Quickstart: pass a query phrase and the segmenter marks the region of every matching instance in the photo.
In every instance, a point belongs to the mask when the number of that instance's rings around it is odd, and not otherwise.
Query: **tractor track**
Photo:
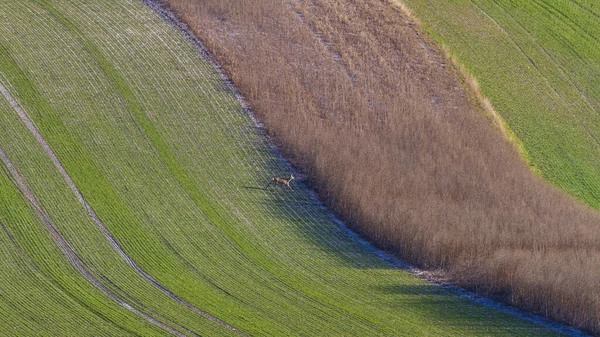
[[[47,142],[45,140],[35,125],[17,101],[10,93],[4,85],[0,84],[0,91],[11,105],[27,128],[34,136],[36,140],[42,147],[71,189],[90,217],[107,238],[111,245],[132,268],[145,279],[161,291],[173,299],[206,318],[220,325],[225,327],[241,336],[248,336],[236,328],[188,302],[175,294],[143,270],[123,249],[119,243],[106,227],[78,189]],[[27,197],[32,203],[35,202],[34,206],[46,223],[47,217],[41,213],[41,209],[24,183],[20,176],[17,180],[20,187],[22,183],[23,192],[27,191]],[[72,255],[76,256],[74,251],[62,237],[51,223],[48,221],[52,234],[56,233],[72,253],[70,256],[65,249],[64,250],[72,261],[71,256]],[[9,166],[8,157],[1,151],[2,160]],[[18,174],[11,163],[9,169],[13,175],[18,176]],[[93,283],[102,286],[96,279]],[[84,269],[87,276],[93,277]]]
[[[37,201],[25,182],[11,162],[5,152],[0,147],[0,159],[11,174],[11,179],[35,210],[46,226],[50,233],[53,239],[69,260],[83,276],[112,299],[130,311],[142,317],[151,323],[177,336],[186,336],[170,326],[159,321],[149,315],[138,310],[107,288],[84,266],[84,262],[81,259],[50,220]]]
[[[471,301],[538,325],[558,333],[576,337],[584,337],[589,335],[578,329],[522,310],[479,295],[473,292],[449,283],[444,275],[427,271],[408,264],[389,253],[378,248],[360,236],[349,227],[321,201],[314,190],[308,188],[309,199],[331,218],[343,231],[370,251],[397,268],[404,270],[429,283],[445,289]],[[250,105],[235,86],[233,82],[225,73],[208,49],[170,7],[159,0],[142,0],[146,5],[159,14],[197,47],[199,54],[208,60],[217,71],[227,86],[234,94],[252,121],[259,133],[266,138],[270,139],[262,123],[256,116]],[[283,0],[286,5],[308,29],[310,29],[325,49],[331,54],[334,61],[339,64],[343,62],[331,48],[329,43],[317,32],[306,23],[302,15],[289,0]],[[402,2],[393,0],[390,5],[407,17],[407,23],[418,37],[423,49],[432,50],[424,41],[419,30],[415,28],[413,21],[407,13],[406,8]],[[277,147],[270,140],[268,144],[270,148],[289,171],[297,174],[291,164],[283,156]],[[354,75],[343,65],[349,78],[354,80]]]

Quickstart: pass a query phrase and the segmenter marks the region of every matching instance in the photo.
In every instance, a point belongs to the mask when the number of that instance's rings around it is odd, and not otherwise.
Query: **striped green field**
[[[600,209],[600,105],[600,3],[593,0],[459,0],[447,1],[425,0],[404,0],[429,33],[449,49],[452,55],[476,77],[484,94],[489,97],[497,111],[524,146],[531,165],[545,178],[595,208]]]
[[[273,174],[285,175],[290,169],[274,151],[213,66],[185,36],[139,0],[0,0],[0,197],[0,336],[248,335],[378,336],[470,336],[550,336],[548,330],[470,301],[444,289],[429,284],[396,267],[342,229],[301,182],[293,182],[294,191],[263,188]]]

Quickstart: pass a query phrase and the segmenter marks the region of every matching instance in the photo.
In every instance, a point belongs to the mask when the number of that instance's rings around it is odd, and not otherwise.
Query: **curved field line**
[[[20,256],[27,260],[27,264],[36,274],[40,275],[39,279],[57,288],[64,293],[67,297],[88,310],[95,315],[100,317],[101,319],[106,320],[106,318],[98,311],[93,309],[82,301],[70,291],[58,283],[53,279],[47,276],[45,272],[29,257],[27,252],[19,245],[17,241],[3,222],[0,219],[0,228],[8,238],[12,245],[17,249]],[[134,330],[127,329],[126,327],[115,325],[121,330],[135,336],[140,334]]]
[[[518,44],[512,36],[492,17],[482,8],[474,1],[471,1],[474,6],[476,7],[490,20],[502,31],[505,36],[509,38],[511,42],[515,45],[522,54],[534,68],[539,75],[546,83],[555,95],[563,104],[567,105],[567,103],[557,90],[552,84],[549,80],[542,72],[539,67],[535,62],[525,51],[522,46]],[[591,139],[595,142],[597,146],[600,146],[600,143],[596,137],[594,137],[590,130],[585,126],[579,117],[575,113],[570,113],[575,120],[586,132]],[[530,33],[527,30],[524,31],[528,34]],[[578,91],[580,90],[576,87]]]
[[[407,271],[425,281],[453,292],[464,298],[488,307],[546,328],[553,331],[571,336],[589,336],[579,330],[548,319],[538,315],[532,314],[511,306],[506,305],[478,295],[434,277],[431,273],[407,264],[395,257],[377,248],[354,232],[321,202],[315,192],[311,189],[305,189],[314,205],[328,217],[350,237],[368,250],[395,267]],[[231,81],[204,45],[187,27],[172,10],[157,0],[141,0],[177,29],[197,47],[199,53],[209,61],[215,68],[228,87],[234,94],[262,136],[267,136],[262,124],[255,116],[250,106]],[[293,172],[291,165],[281,154],[273,143],[268,142],[269,147],[289,172]],[[252,226],[231,202],[227,202],[232,209],[239,216],[251,227]],[[277,251],[273,250],[274,255],[282,256]]]
[[[143,2],[160,15],[173,26],[179,30],[187,38],[195,45],[198,51],[216,70],[221,78],[232,92],[243,108],[244,111],[249,117],[262,137],[268,138],[266,133],[260,122],[254,115],[253,111],[249,105],[201,41],[194,36],[188,29],[185,23],[181,22],[174,12],[169,8],[155,0],[143,0]],[[294,264],[303,275],[309,275],[308,270],[284,257],[283,253],[269,247],[271,256],[280,258],[284,261]],[[285,160],[277,148],[271,142],[267,142],[269,149],[275,153],[276,157],[286,168],[290,172],[294,171],[289,162]],[[234,204],[229,201],[224,201],[225,204],[250,228],[254,227],[252,225],[238,209]],[[337,223],[341,223],[318,199],[313,192],[311,201],[318,205],[318,209],[323,211]],[[353,297],[351,294],[344,293],[336,289],[330,283],[323,286],[331,291],[349,299]],[[249,140],[247,135],[242,132],[239,136],[254,146],[251,152],[258,151],[256,144]],[[277,281],[282,283],[294,292],[298,290],[276,276]],[[223,124],[228,125],[227,120],[219,115]],[[216,190],[220,190],[220,186],[211,184],[211,187]],[[345,230],[351,231],[343,226],[339,226]],[[256,164],[256,157],[251,159]],[[298,216],[295,210],[290,211]],[[261,236],[255,231],[253,231],[255,235]]]
[[[81,259],[56,228],[50,221],[45,213],[40,206],[25,182],[2,149],[0,147],[0,159],[8,169],[12,175],[12,179],[46,225],[52,237],[59,247],[68,258],[73,265],[77,268],[82,275],[98,288],[108,295],[112,299],[127,309],[142,317],[148,321],[173,334],[178,336],[185,337],[185,335],[169,326],[138,310],[107,288],[92,275],[85,267]]]
[[[597,43],[600,43],[600,41],[597,36],[587,31],[584,26],[583,26],[561,11],[558,7],[554,5],[550,2],[540,2],[539,0],[535,0],[534,2],[548,12],[552,11],[558,14],[563,20],[560,20],[563,22],[575,31],[580,31],[584,33],[587,37],[593,40]],[[578,4],[577,4],[580,8],[588,12],[594,16],[599,17],[590,11],[586,8]]]
[[[246,336],[244,333],[231,325],[217,318],[179,297],[148,274],[130,257],[127,254],[115,238],[109,231],[83,196],[60,162],[55,154],[36,127],[16,100],[4,86],[0,83],[0,91],[3,95],[10,103],[28,129],[34,136],[36,140],[43,148],[80,202],[83,206],[91,218],[109,241],[111,245],[127,262],[138,273],[160,290],[173,299],[200,314],[206,318],[231,330],[241,336]],[[35,202],[28,188],[27,191],[30,194],[27,196],[30,201]],[[4,154],[0,148],[0,156],[4,159],[9,160]],[[41,211],[36,201],[34,206]],[[17,174],[13,167],[10,171]],[[43,215],[44,221],[48,219]],[[47,223],[54,228],[49,222]],[[23,182],[24,189],[26,187]],[[70,247],[70,251],[74,251]]]
[[[549,59],[571,85],[580,95],[590,110],[594,111],[593,104],[590,99],[577,84],[564,68],[552,57],[542,43],[539,46],[544,55]],[[539,70],[537,66],[531,61],[534,66],[540,75],[545,80],[556,95],[566,107],[568,104],[565,99],[543,74]],[[574,113],[573,115],[582,127],[594,141],[600,147],[600,142]],[[530,39],[535,40],[530,31],[517,20],[513,20],[527,35]],[[501,9],[509,15],[503,7],[498,5]],[[577,26],[581,31],[581,27]]]
[[[570,0],[570,2],[574,3],[580,8],[591,14],[593,16],[600,19],[600,15],[593,11],[588,7],[583,5],[577,1],[573,0]]]

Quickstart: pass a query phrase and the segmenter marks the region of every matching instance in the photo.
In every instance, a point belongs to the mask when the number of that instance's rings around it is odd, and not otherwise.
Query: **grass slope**
[[[139,333],[151,335],[158,334],[148,324],[123,308],[119,307],[100,291],[85,280],[61,253],[52,240],[41,219],[37,218],[34,210],[27,203],[24,197],[11,181],[4,165],[3,173],[0,177],[0,218],[2,249],[2,274],[1,272],[3,318],[0,331],[4,336],[15,335],[32,336],[72,334],[95,335],[135,335]],[[7,118],[15,115],[6,101],[1,100],[0,107],[3,128],[2,137],[2,148],[25,148],[19,137],[12,137],[14,129],[7,124]],[[17,151],[23,156],[34,156],[42,149],[33,147],[33,151]]]
[[[523,144],[533,166],[543,177],[596,208],[600,209],[600,159],[597,154],[600,144],[600,39],[600,8],[591,1],[549,1],[545,0],[527,1],[502,0],[490,1],[447,1],[408,0],[404,1],[421,20],[425,29],[450,49],[452,55],[476,77],[484,94],[490,98],[496,109]]]
[[[191,305],[205,311],[249,335],[551,335],[547,330],[473,303],[424,282],[392,266],[352,238],[318,205],[301,182],[292,193],[261,189],[271,174],[288,171],[210,64],[202,58],[191,43],[139,1],[84,1],[4,0],[0,2],[0,82],[32,120],[82,194],[130,258],[153,279]],[[0,182],[0,255],[0,309],[3,319],[0,331],[3,335],[159,335],[167,332],[117,302],[79,273],[55,244],[32,206],[14,184],[15,178],[4,161]],[[89,215],[50,158],[4,96],[0,98],[0,146],[25,181],[45,213],[96,279],[131,307],[182,334],[235,335],[235,331],[204,316],[170,296],[138,273],[116,249]]]

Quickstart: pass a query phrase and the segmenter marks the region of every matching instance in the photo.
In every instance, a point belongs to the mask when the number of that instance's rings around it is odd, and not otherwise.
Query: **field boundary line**
[[[589,335],[580,330],[522,310],[476,294],[465,289],[449,283],[442,278],[429,271],[423,270],[407,264],[391,254],[376,247],[353,231],[329,209],[325,206],[313,189],[307,188],[309,196],[343,231],[370,251],[392,265],[409,273],[431,284],[448,290],[464,298],[490,308],[495,309],[501,312],[524,320],[558,333],[576,337],[585,337]],[[260,134],[266,138],[269,146],[277,157],[290,172],[294,173],[292,166],[283,156],[276,146],[272,143],[264,128],[263,124],[257,119],[251,107],[204,45],[189,29],[187,25],[178,16],[175,12],[160,0],[140,0],[160,15],[177,29],[197,47],[200,54],[206,58],[214,67],[226,84],[233,93],[257,128]],[[410,22],[418,22],[401,0],[393,0],[388,4],[396,7],[407,17]],[[417,27],[412,29],[417,33]]]
[[[248,114],[262,136],[268,138],[263,125],[255,116],[249,104],[232,82],[223,69],[217,62],[203,42],[198,39],[189,29],[187,25],[182,21],[179,18],[175,12],[160,0],[140,0],[151,9],[158,14],[186,37],[190,41],[195,45],[201,56],[203,56],[214,68],[225,83],[227,88],[231,90],[238,101],[242,106],[243,110]],[[285,165],[289,166],[287,161],[283,161]]]
[[[415,267],[404,262],[391,254],[376,247],[353,231],[334,214],[322,204],[313,190],[309,190],[309,194],[316,199],[319,204],[346,233],[359,242],[369,250],[394,266],[407,272],[431,284],[453,292],[462,297],[471,301],[482,305],[486,307],[495,309],[501,312],[524,320],[546,328],[552,331],[574,337],[590,337],[592,336],[578,329],[523,310],[516,307],[510,306],[482,296],[448,282],[444,277],[432,272]]]
[[[113,235],[109,231],[83,196],[60,162],[55,154],[32,121],[16,100],[4,86],[0,82],[0,91],[9,102],[27,128],[34,136],[36,140],[43,148],[46,153],[51,159],[53,163],[87,212],[90,217],[109,241],[111,245],[134,270],[161,291],[173,299],[210,320],[225,327],[242,336],[247,336],[236,328],[188,302],[178,296],[148,274],[130,257],[126,253]]]
[[[390,253],[376,247],[351,229],[328,208],[323,204],[316,193],[313,189],[308,189],[308,193],[317,203],[346,233],[359,242],[370,251],[398,268],[406,271],[429,283],[451,291],[462,297],[485,306],[524,320],[546,328],[552,331],[575,337],[587,337],[591,336],[581,330],[549,319],[542,316],[530,313],[523,310],[482,296],[448,282],[444,277],[432,272],[418,268],[404,262]],[[411,27],[415,34],[420,35],[419,31],[421,26],[419,20],[412,13],[409,7],[406,6],[402,0],[389,0],[385,2],[398,9],[408,22],[412,22]],[[511,140],[506,133],[504,122],[497,114],[494,108],[490,108],[492,114],[501,131],[509,141]],[[282,160],[285,160],[277,149],[271,145]],[[489,100],[480,93],[482,100]],[[520,150],[518,144],[514,144],[516,148]]]
[[[500,133],[520,154],[527,165],[534,174],[541,176],[541,171],[534,163],[522,140],[517,135],[510,127],[503,117],[497,112],[491,100],[482,91],[477,79],[464,64],[463,64],[452,54],[452,50],[447,46],[436,41],[424,28],[419,18],[415,17],[410,8],[401,0],[384,0],[387,4],[391,6],[404,16],[408,25],[421,41],[421,45],[432,45],[437,47],[447,61],[452,64],[457,75],[466,91],[471,93],[473,98],[478,105],[476,108],[484,115],[490,118],[493,125],[498,128]],[[430,36],[427,42],[422,36]]]
[[[487,18],[493,22],[520,52],[534,68],[539,75],[544,81],[558,99],[566,106],[568,105],[564,98],[559,93],[555,87],[541,71],[538,66],[530,56],[525,51],[522,46],[518,44],[512,36],[506,31],[502,25],[501,25],[482,8],[472,1],[471,1]],[[570,114],[576,121],[586,132],[599,147],[600,143],[598,140],[583,123],[580,118],[578,118],[576,114],[572,113]],[[569,78],[566,79],[572,83],[577,90],[587,102],[587,99],[579,89]],[[544,51],[561,72],[564,74],[564,72],[548,54]],[[530,36],[529,32],[517,22],[518,25]]]
[[[488,18],[494,22],[511,41],[515,45],[534,67],[538,73],[552,90],[556,97],[563,103],[566,108],[570,105],[545,75],[541,71],[536,63],[526,54],[524,50],[508,33],[500,24],[481,8],[474,3],[477,8],[483,12]],[[581,90],[566,71],[557,62],[550,54],[543,45],[539,45],[539,49],[554,65],[559,72],[564,76],[564,80],[568,81],[579,94],[587,106],[593,111],[595,110],[592,103],[585,93]],[[593,140],[600,148],[600,141],[593,135],[589,129],[575,113],[570,113],[573,117]],[[526,33],[529,38],[535,40],[530,31],[517,20],[513,19],[520,29],[521,29]],[[510,17],[506,10],[500,6],[498,6],[503,11]]]

